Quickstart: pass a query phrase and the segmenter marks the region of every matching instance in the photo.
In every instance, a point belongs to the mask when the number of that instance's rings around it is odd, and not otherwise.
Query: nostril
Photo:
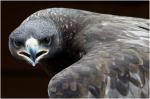
[[[43,54],[47,52],[48,51],[43,51],[45,50],[41,51],[36,54],[36,58],[37,58]]]
[[[29,57],[30,57],[30,54],[29,54],[25,52],[21,51],[20,53],[19,51],[19,54]]]

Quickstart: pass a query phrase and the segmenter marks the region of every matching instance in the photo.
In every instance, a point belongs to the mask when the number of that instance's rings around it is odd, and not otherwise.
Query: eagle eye
[[[22,46],[24,44],[19,40],[14,40],[13,42],[15,47],[18,48]]]
[[[43,44],[50,45],[51,43],[51,38],[50,37],[46,37],[42,39],[41,42]]]

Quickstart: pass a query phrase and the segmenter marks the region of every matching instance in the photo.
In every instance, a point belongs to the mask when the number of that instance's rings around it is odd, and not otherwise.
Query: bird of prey
[[[48,86],[48,96],[51,98],[116,98],[120,98],[124,97],[129,98],[149,97],[149,30],[149,20],[147,19],[129,17],[104,14],[96,13],[88,11],[81,10],[68,8],[51,8],[38,11],[34,13],[27,18],[10,34],[9,39],[9,48],[12,55],[17,58],[24,60],[29,63],[35,66],[40,63],[41,65],[43,62],[43,67],[50,73],[56,70],[56,73],[51,79]],[[51,65],[55,60],[55,66]]]

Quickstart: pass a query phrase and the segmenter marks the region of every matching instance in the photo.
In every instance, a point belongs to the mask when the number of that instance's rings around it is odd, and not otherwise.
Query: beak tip
[[[31,62],[32,66],[35,67],[36,65],[36,63],[35,62]]]
[[[38,62],[32,62],[32,66],[35,67]]]
[[[35,67],[35,64],[32,64],[33,67]]]

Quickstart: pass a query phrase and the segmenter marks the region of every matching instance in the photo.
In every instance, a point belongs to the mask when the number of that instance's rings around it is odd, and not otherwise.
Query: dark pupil
[[[19,47],[22,46],[22,42],[18,40],[15,40],[15,42],[14,40],[15,46]]]
[[[42,39],[42,43],[47,44],[51,43],[50,42],[50,40],[47,36],[46,38]]]

